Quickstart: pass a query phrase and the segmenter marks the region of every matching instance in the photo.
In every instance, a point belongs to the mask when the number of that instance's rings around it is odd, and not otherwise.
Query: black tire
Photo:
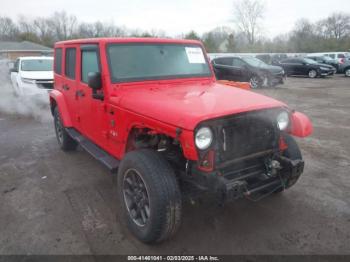
[[[302,155],[298,145],[295,140],[291,135],[285,134],[283,137],[286,144],[287,144],[288,148],[283,152],[283,156],[284,156],[292,160],[302,160]],[[280,193],[284,191],[286,189],[284,188],[282,187],[277,190],[273,193]],[[287,189],[289,188],[285,188]]]
[[[288,147],[284,152],[283,154],[284,156],[293,160],[297,160],[302,159],[302,155],[298,145],[295,140],[291,135],[285,134],[284,136],[284,140]]]
[[[61,120],[61,119],[57,105],[54,110],[54,122],[56,137],[60,148],[64,151],[72,151],[76,149],[78,144],[77,143],[76,141],[72,139],[66,131]]]
[[[176,233],[180,226],[181,222],[181,214],[182,206],[181,195],[175,174],[172,168],[162,155],[153,150],[143,149],[128,153],[122,161],[118,169],[117,185],[119,198],[121,202],[119,207],[122,208],[123,218],[132,234],[141,241],[149,244],[166,240]],[[130,175],[136,176],[136,183],[131,183],[128,179]],[[141,201],[138,194],[141,190],[142,191]],[[131,186],[132,184],[136,185],[136,189]],[[142,198],[146,195],[147,199]]]

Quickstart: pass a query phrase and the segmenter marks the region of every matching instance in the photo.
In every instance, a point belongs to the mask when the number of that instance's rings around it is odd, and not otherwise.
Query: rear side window
[[[81,71],[82,77],[81,77],[82,82],[87,83],[88,81],[88,73],[93,72],[100,72],[99,65],[98,56],[97,51],[93,50],[83,50],[82,53],[82,66]]]
[[[55,59],[54,70],[56,74],[62,74],[62,48],[57,48],[55,51]]]
[[[338,58],[345,58],[345,55],[343,54],[338,54]]]
[[[233,58],[227,57],[221,57],[223,58],[219,58],[215,59],[215,64],[222,65],[232,66],[232,62]]]
[[[76,59],[76,48],[68,48],[66,49],[65,60],[65,74],[68,78],[73,79],[75,79],[75,75]]]

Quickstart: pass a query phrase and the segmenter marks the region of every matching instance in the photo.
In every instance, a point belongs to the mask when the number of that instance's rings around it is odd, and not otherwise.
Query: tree
[[[60,41],[61,40],[65,40],[73,38],[76,33],[77,29],[77,25],[78,23],[77,18],[73,15],[69,15],[64,11],[60,12],[55,12],[49,19],[48,23],[53,30],[54,31],[56,40]]]
[[[195,40],[201,40],[201,39],[197,33],[193,30],[192,30],[184,36],[184,39]]]
[[[238,27],[246,36],[250,45],[254,45],[261,29],[259,26],[260,22],[263,18],[263,15],[265,11],[265,7],[263,3],[259,0],[238,0],[234,5],[234,22]]]
[[[211,53],[214,52],[218,52],[219,46],[218,46],[216,41],[215,40],[214,34],[211,32],[207,33],[203,36],[203,42],[207,52]]]
[[[228,37],[226,45],[226,48],[227,52],[235,52],[236,50],[236,42],[235,37],[233,33],[231,33]]]
[[[336,39],[340,39],[349,34],[350,34],[350,15],[342,13],[333,13],[332,15],[327,18],[324,24],[326,27],[326,31],[329,35],[329,36],[334,38]]]
[[[0,40],[15,40],[18,33],[18,29],[14,22],[10,18],[6,17],[0,17]]]

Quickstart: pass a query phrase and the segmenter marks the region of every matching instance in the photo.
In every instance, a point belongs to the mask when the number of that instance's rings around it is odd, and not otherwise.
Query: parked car
[[[10,75],[15,94],[20,95],[27,95],[36,94],[40,90],[49,90],[49,91],[53,89],[53,57],[19,57],[15,62],[13,67],[10,71]]]
[[[311,59],[305,58],[289,58],[291,59],[286,59],[281,61],[280,64],[284,69],[287,75],[305,75],[310,77],[311,78],[321,77],[333,75],[336,73],[336,69],[332,66],[325,64],[319,63]]]
[[[229,80],[245,82],[250,82],[252,88],[259,88],[265,86],[275,86],[278,84],[283,84],[284,80],[284,70],[280,66],[276,66],[268,65],[262,61],[256,58],[252,57],[227,56],[213,59],[212,62],[215,74],[218,80]]]
[[[307,55],[307,58],[316,61],[317,63],[321,63],[330,65],[337,69],[338,71],[339,67],[339,63],[337,59],[333,59],[328,56],[321,55],[317,56],[313,55]]]
[[[130,231],[140,240],[147,243],[160,242],[172,236],[180,226],[183,194],[181,190],[189,186],[197,192],[212,192],[222,203],[244,197],[254,200],[282,191],[294,185],[303,172],[304,164],[300,150],[293,136],[306,137],[312,133],[312,124],[306,116],[289,108],[283,103],[254,92],[219,84],[216,80],[201,42],[190,40],[143,38],[101,38],[64,41],[55,44],[54,89],[50,94],[50,102],[58,144],[63,151],[74,150],[79,144],[116,174],[120,211]]]
[[[349,63],[350,59],[350,53],[348,52],[326,52],[324,53],[319,53],[309,54],[312,55],[325,56],[335,60],[337,64],[336,68],[338,73],[344,73],[344,68],[347,66],[344,64]]]

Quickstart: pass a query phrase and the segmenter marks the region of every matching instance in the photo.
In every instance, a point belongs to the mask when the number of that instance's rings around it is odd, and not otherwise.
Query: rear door
[[[293,75],[294,71],[294,65],[293,60],[295,59],[287,59],[282,61],[281,60],[280,64],[288,75]]]
[[[213,66],[214,68],[215,74],[218,80],[232,80],[232,74],[231,70],[233,57],[222,57],[214,60]]]
[[[73,122],[73,126],[78,127],[79,117],[77,111],[77,107],[76,100],[75,96],[77,87],[77,70],[78,72],[77,63],[77,53],[78,45],[69,45],[64,47],[64,60],[63,73],[65,77],[62,82],[61,89],[66,99],[67,106],[68,106],[72,122]]]

